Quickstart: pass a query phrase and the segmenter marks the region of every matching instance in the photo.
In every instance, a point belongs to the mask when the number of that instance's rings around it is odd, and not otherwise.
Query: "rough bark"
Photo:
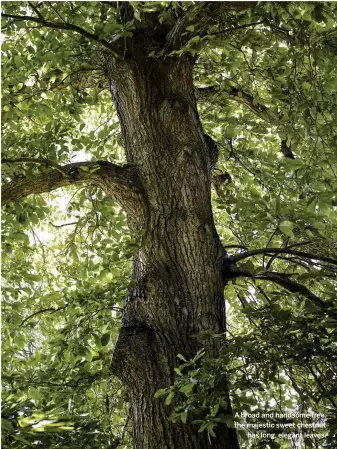
[[[211,183],[211,163],[204,134],[198,115],[192,77],[193,61],[189,56],[148,59],[146,51],[149,47],[146,35],[136,32],[126,48],[126,56],[122,61],[105,54],[104,67],[120,121],[128,164],[137,172],[146,200],[146,216],[131,224],[131,229],[135,234],[140,228],[145,230],[142,247],[135,259],[133,274],[135,285],[126,301],[122,325],[112,360],[112,372],[120,377],[127,388],[133,421],[134,443],[136,449],[173,449],[239,448],[235,432],[220,424],[216,430],[217,437],[212,442],[192,424],[177,424],[169,421],[170,409],[160,400],[153,397],[157,389],[169,386],[173,381],[174,368],[178,363],[177,354],[181,353],[187,358],[193,357],[201,346],[196,336],[201,331],[223,332],[225,328],[225,306],[223,294],[224,285],[222,271],[224,253],[215,229],[212,214],[210,189]],[[209,351],[216,352],[216,347],[210,345]]]
[[[14,179],[3,186],[1,194],[1,202],[2,206],[14,201],[17,201],[31,194],[37,194],[50,192],[59,188],[71,185],[91,185],[99,187],[108,195],[116,199],[122,206],[129,215],[130,219],[135,215],[140,216],[144,216],[144,200],[141,188],[134,170],[130,167],[122,167],[112,163],[104,161],[72,163],[64,166],[60,166],[53,162],[46,160],[27,158],[23,158],[16,160],[2,159],[2,162],[8,164],[18,163],[41,164],[52,166],[54,168],[30,176]]]
[[[14,181],[5,192],[8,201],[20,198],[30,193],[44,192],[76,181],[98,185],[117,199],[128,213],[129,226],[133,235],[142,230],[143,240],[141,249],[135,258],[133,271],[134,285],[125,304],[121,329],[112,358],[112,372],[121,378],[128,392],[133,428],[135,449],[239,449],[236,432],[222,423],[215,429],[216,437],[211,441],[192,424],[173,423],[168,419],[171,411],[160,399],[153,398],[157,389],[170,386],[174,379],[174,368],[178,363],[177,354],[182,354],[188,359],[194,357],[201,345],[197,337],[198,333],[206,331],[225,332],[224,267],[225,251],[221,245],[213,222],[211,202],[211,173],[214,162],[210,156],[207,143],[198,115],[192,76],[194,60],[188,55],[172,56],[170,51],[180,46],[186,19],[180,15],[176,27],[164,22],[159,26],[158,17],[149,13],[142,15],[140,27],[134,30],[132,37],[108,42],[73,25],[47,22],[40,17],[5,15],[12,19],[32,21],[53,29],[72,31],[101,44],[105,49],[103,64],[120,121],[128,167],[124,172],[125,182],[117,169],[108,174],[103,164],[88,176],[79,171],[77,178],[64,166],[61,171],[55,169],[32,180]],[[215,23],[220,13],[252,7],[257,2],[206,2],[195,17],[197,34],[203,34]],[[217,343],[208,343],[209,354],[217,355]],[[127,3],[121,7],[120,17],[130,8]],[[147,57],[153,50],[162,54],[157,58]],[[130,182],[128,173],[135,182]]]

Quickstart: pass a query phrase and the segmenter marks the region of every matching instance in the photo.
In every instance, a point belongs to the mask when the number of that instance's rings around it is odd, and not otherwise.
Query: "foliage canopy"
[[[80,167],[83,176],[94,172],[96,161],[125,162],[119,124],[101,65],[102,48],[109,49],[111,42],[127,40],[141,25],[145,12],[157,13],[159,26],[172,26],[172,12],[179,7],[187,16],[184,46],[169,56],[155,48],[148,58],[165,58],[190,53],[195,59],[194,77],[200,117],[205,130],[218,144],[220,155],[214,175],[213,210],[218,232],[229,254],[236,258],[240,275],[226,286],[225,295],[228,306],[228,338],[218,359],[211,359],[201,352],[195,361],[177,360],[177,384],[163,393],[168,405],[175,394],[184,393],[184,406],[173,411],[172,419],[185,421],[193,416],[201,430],[211,434],[219,419],[230,423],[230,417],[221,415],[222,393],[211,388],[225,371],[229,376],[234,411],[270,410],[289,411],[311,410],[328,416],[328,438],[305,441],[307,447],[334,447],[337,424],[336,374],[337,159],[336,142],[337,120],[336,97],[337,6],[332,2],[265,2],[220,13],[217,21],[205,25],[202,11],[210,2],[132,2],[133,16],[121,22],[122,4],[117,2],[7,2],[2,5],[4,38],[2,49],[4,63],[2,80],[3,166],[4,199],[12,183],[33,179],[49,169],[60,170],[69,163],[88,162]],[[124,299],[130,286],[131,260],[142,240],[129,234],[125,214],[119,205],[96,186],[69,185],[56,192],[32,195],[6,204],[3,216],[3,417],[4,447],[94,448],[130,448],[131,440],[126,397],[120,382],[109,375],[110,360],[119,325]],[[289,441],[260,439],[254,447],[287,448]],[[242,431],[242,447],[250,447]],[[198,421],[198,412],[203,409],[207,413]],[[33,180],[27,193],[35,193]],[[224,337],[203,335],[203,339]]]

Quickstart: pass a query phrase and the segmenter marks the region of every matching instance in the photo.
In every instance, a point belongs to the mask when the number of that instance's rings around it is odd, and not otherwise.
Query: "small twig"
[[[124,439],[126,430],[130,419],[130,415],[128,415],[123,429],[121,438],[122,440]]]
[[[267,249],[268,247],[276,233],[278,229],[278,227],[277,225],[273,232],[269,238],[267,243],[266,245]],[[264,266],[265,264],[265,255],[263,255],[262,265]],[[266,268],[267,270],[268,268],[268,263]],[[271,262],[272,261],[267,262],[270,264]]]
[[[333,398],[328,394],[326,389],[320,379],[314,371],[312,367],[309,364],[309,370],[313,376],[320,388],[326,397],[335,408],[337,408],[337,405]]]
[[[73,225],[77,225],[78,223],[79,222],[64,223],[65,224],[56,225],[53,223],[49,221],[49,224],[55,228],[60,228]]]
[[[51,3],[48,4],[48,5],[57,15],[62,21],[63,22],[66,24],[66,22],[61,16]]]
[[[36,8],[32,2],[28,2],[29,5],[37,15],[40,19],[44,21],[45,20],[44,18],[38,9],[39,8]]]
[[[260,22],[254,22],[247,24],[240,25],[235,27],[228,28],[221,31],[216,32],[212,32],[209,34],[206,35],[208,36],[212,36],[224,34],[230,32],[236,31],[237,30],[259,25],[263,24],[263,21],[258,21]]]
[[[311,244],[312,242],[311,240],[307,240],[302,242],[292,244],[288,246],[286,246],[286,249],[295,247],[299,246],[308,245],[306,244]]]
[[[63,307],[56,308],[56,309],[52,307],[48,308],[42,309],[32,314],[27,317],[21,322],[20,327],[22,327],[25,322],[37,315],[45,312],[49,312],[53,313],[57,312],[66,308],[66,306],[61,306]]]

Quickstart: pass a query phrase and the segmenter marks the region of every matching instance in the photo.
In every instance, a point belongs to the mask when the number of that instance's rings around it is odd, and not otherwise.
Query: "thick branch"
[[[288,275],[282,273],[272,272],[266,272],[257,274],[253,274],[247,271],[242,271],[238,269],[237,271],[233,270],[231,274],[235,277],[247,277],[252,279],[261,280],[265,280],[270,281],[277,284],[281,286],[285,289],[293,293],[301,294],[308,299],[317,306],[321,308],[330,308],[334,305],[330,302],[326,302],[324,301],[305,286],[295,281],[290,279]]]
[[[297,293],[301,294],[309,299],[321,307],[328,307],[328,305],[316,295],[312,292],[304,285],[292,280],[285,276],[280,273],[270,272],[266,272],[252,277],[255,279],[268,280],[278,284],[289,291],[293,293]]]
[[[167,35],[167,46],[169,50],[178,49],[192,37],[197,35],[204,36],[207,34],[207,30],[209,26],[216,25],[219,21],[219,16],[224,13],[230,11],[239,11],[247,9],[257,5],[257,2],[247,2],[243,1],[239,2],[231,2],[227,1],[221,2],[204,2],[203,8],[200,8],[196,15],[193,17],[189,17],[189,9],[185,12],[183,8],[176,8],[175,11],[178,16],[176,23]],[[236,29],[246,28],[257,24],[246,24],[221,31],[213,33],[210,33],[211,35],[222,34],[226,32],[230,32]],[[187,33],[185,31],[188,24],[193,26],[195,32]]]
[[[231,98],[239,103],[247,106],[256,114],[261,118],[271,124],[275,121],[268,107],[260,103],[255,100],[253,95],[237,88],[237,87],[215,85],[196,89],[198,90],[196,92],[197,99],[204,100],[208,99],[217,93],[224,92]]]
[[[2,17],[9,18],[19,21],[28,21],[38,23],[45,27],[55,29],[71,31],[80,34],[90,40],[95,41],[99,43],[111,51],[115,50],[109,42],[104,39],[99,38],[98,34],[91,33],[80,27],[76,25],[66,22],[51,22],[44,19],[40,16],[40,17],[27,16],[2,13]]]
[[[274,119],[269,108],[255,100],[252,94],[246,92],[234,87],[231,88],[226,90],[229,96],[239,103],[243,104],[247,106],[255,113],[261,118],[271,124],[273,124]]]
[[[226,1],[220,2],[208,1],[207,4],[212,6],[211,7],[211,12],[216,13],[221,13],[229,11],[241,11],[254,7],[258,5],[258,1]]]
[[[198,7],[198,5],[195,11],[193,6],[187,9],[186,13],[181,9],[182,13],[168,35],[167,38],[170,50],[175,47],[177,48],[188,41],[187,40],[194,36],[198,36],[203,37],[207,35],[210,27],[219,24],[220,15],[233,11],[239,12],[256,6],[259,2],[251,1],[224,1],[218,2],[212,1],[208,1],[203,3],[202,8]],[[193,27],[193,31],[189,33],[184,33],[187,24]],[[219,34],[223,32],[210,32],[209,35]],[[252,25],[243,25],[244,29]],[[182,34],[186,34],[182,40]],[[234,31],[229,29],[224,31]],[[192,8],[192,14],[189,13]]]
[[[275,116],[270,109],[266,106],[260,103],[255,99],[253,95],[249,93],[239,89],[235,87],[215,85],[211,86],[197,89],[196,94],[197,98],[201,100],[209,99],[212,96],[217,93],[224,92],[232,99],[241,104],[245,105],[253,112],[259,117],[268,123],[272,125],[276,126],[279,118],[278,114]],[[291,159],[296,159],[291,149],[287,144],[287,140],[281,140],[281,151],[284,156]]]
[[[258,22],[253,22],[245,24],[235,26],[228,28],[215,32],[210,32],[209,36],[223,35],[227,33],[232,33],[233,31],[242,30],[240,29],[250,28],[255,26],[260,25],[264,23],[263,21],[256,21]]]
[[[168,34],[166,39],[167,41],[167,46],[169,50],[172,50],[178,48],[182,45],[181,38],[182,33],[185,31],[187,20],[188,22],[188,16],[181,8],[181,11],[174,26],[172,28]]]
[[[2,190],[2,206],[32,194],[39,194],[53,191],[59,188],[71,185],[91,185],[100,187],[107,195],[112,197],[117,200],[126,211],[133,213],[143,207],[143,199],[141,190],[136,177],[132,168],[127,166],[122,167],[112,163],[103,161],[73,163],[63,166],[59,166],[55,163],[49,160],[37,159],[35,162],[48,165],[53,165],[53,169],[48,170],[37,174],[12,180],[9,184],[5,185]],[[31,163],[35,161],[33,158],[22,158],[20,162]],[[16,164],[19,160],[13,160]]]
[[[223,1],[219,2],[211,1],[207,1],[202,8],[199,15],[197,15],[198,23],[199,28],[205,28],[211,25],[218,23],[219,19],[219,15],[223,14],[230,11],[234,11],[238,12],[257,6],[259,2],[253,1]]]
[[[305,259],[317,260],[329,263],[337,266],[337,259],[311,253],[299,251],[287,248],[264,248],[262,249],[258,249],[245,252],[232,257],[232,261],[235,263],[243,259],[257,255],[262,254],[289,254],[301,257]]]

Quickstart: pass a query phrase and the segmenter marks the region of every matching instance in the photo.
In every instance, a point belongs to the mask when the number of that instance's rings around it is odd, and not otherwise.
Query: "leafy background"
[[[230,255],[259,248],[296,245],[308,252],[336,258],[337,223],[336,78],[337,23],[335,2],[297,3],[263,3],[246,11],[225,13],[206,35],[200,36],[192,20],[203,6],[203,2],[180,4],[192,18],[187,30],[192,36],[181,51],[199,55],[195,66],[195,84],[199,91],[199,112],[205,131],[217,141],[220,152],[212,194],[217,230]],[[109,376],[111,354],[118,331],[123,303],[130,285],[131,261],[137,246],[128,233],[125,215],[118,205],[95,188],[68,188],[56,193],[33,196],[6,206],[2,218],[3,272],[3,447],[97,448],[131,448],[131,434],[126,395],[118,380]],[[335,447],[337,422],[336,375],[336,313],[331,307],[328,312],[297,293],[292,294],[269,281],[242,278],[229,283],[225,291],[228,308],[228,339],[216,360],[200,352],[192,362],[177,357],[176,384],[164,394],[168,405],[176,394],[183,398],[183,406],[173,410],[172,420],[192,420],[211,437],[217,422],[234,423],[222,412],[224,399],[217,386],[228,374],[234,411],[313,411],[327,415],[328,438],[301,440],[302,448]],[[119,163],[124,161],[119,125],[101,67],[101,50],[98,43],[64,30],[57,31],[28,22],[4,19],[2,94],[3,156],[7,161],[22,157],[43,158],[62,164],[74,161],[103,159]],[[46,19],[54,21],[63,16],[106,39],[116,35],[128,38],[146,10],[156,10],[164,24],[175,2],[133,2],[134,19],[122,25],[118,21],[119,10],[103,2],[33,2]],[[257,255],[241,262],[241,268],[256,276],[267,268],[287,274],[336,307],[336,270],[332,265],[313,259],[306,260],[290,255],[276,257]],[[43,165],[4,163],[2,169],[3,182],[40,172]],[[247,432],[240,432],[243,448],[278,448],[297,447],[294,441],[262,439],[246,441]],[[2,9],[8,14],[35,14],[29,2],[5,2]],[[216,185],[217,176],[227,173],[227,182]],[[202,335],[204,339],[224,336]]]

